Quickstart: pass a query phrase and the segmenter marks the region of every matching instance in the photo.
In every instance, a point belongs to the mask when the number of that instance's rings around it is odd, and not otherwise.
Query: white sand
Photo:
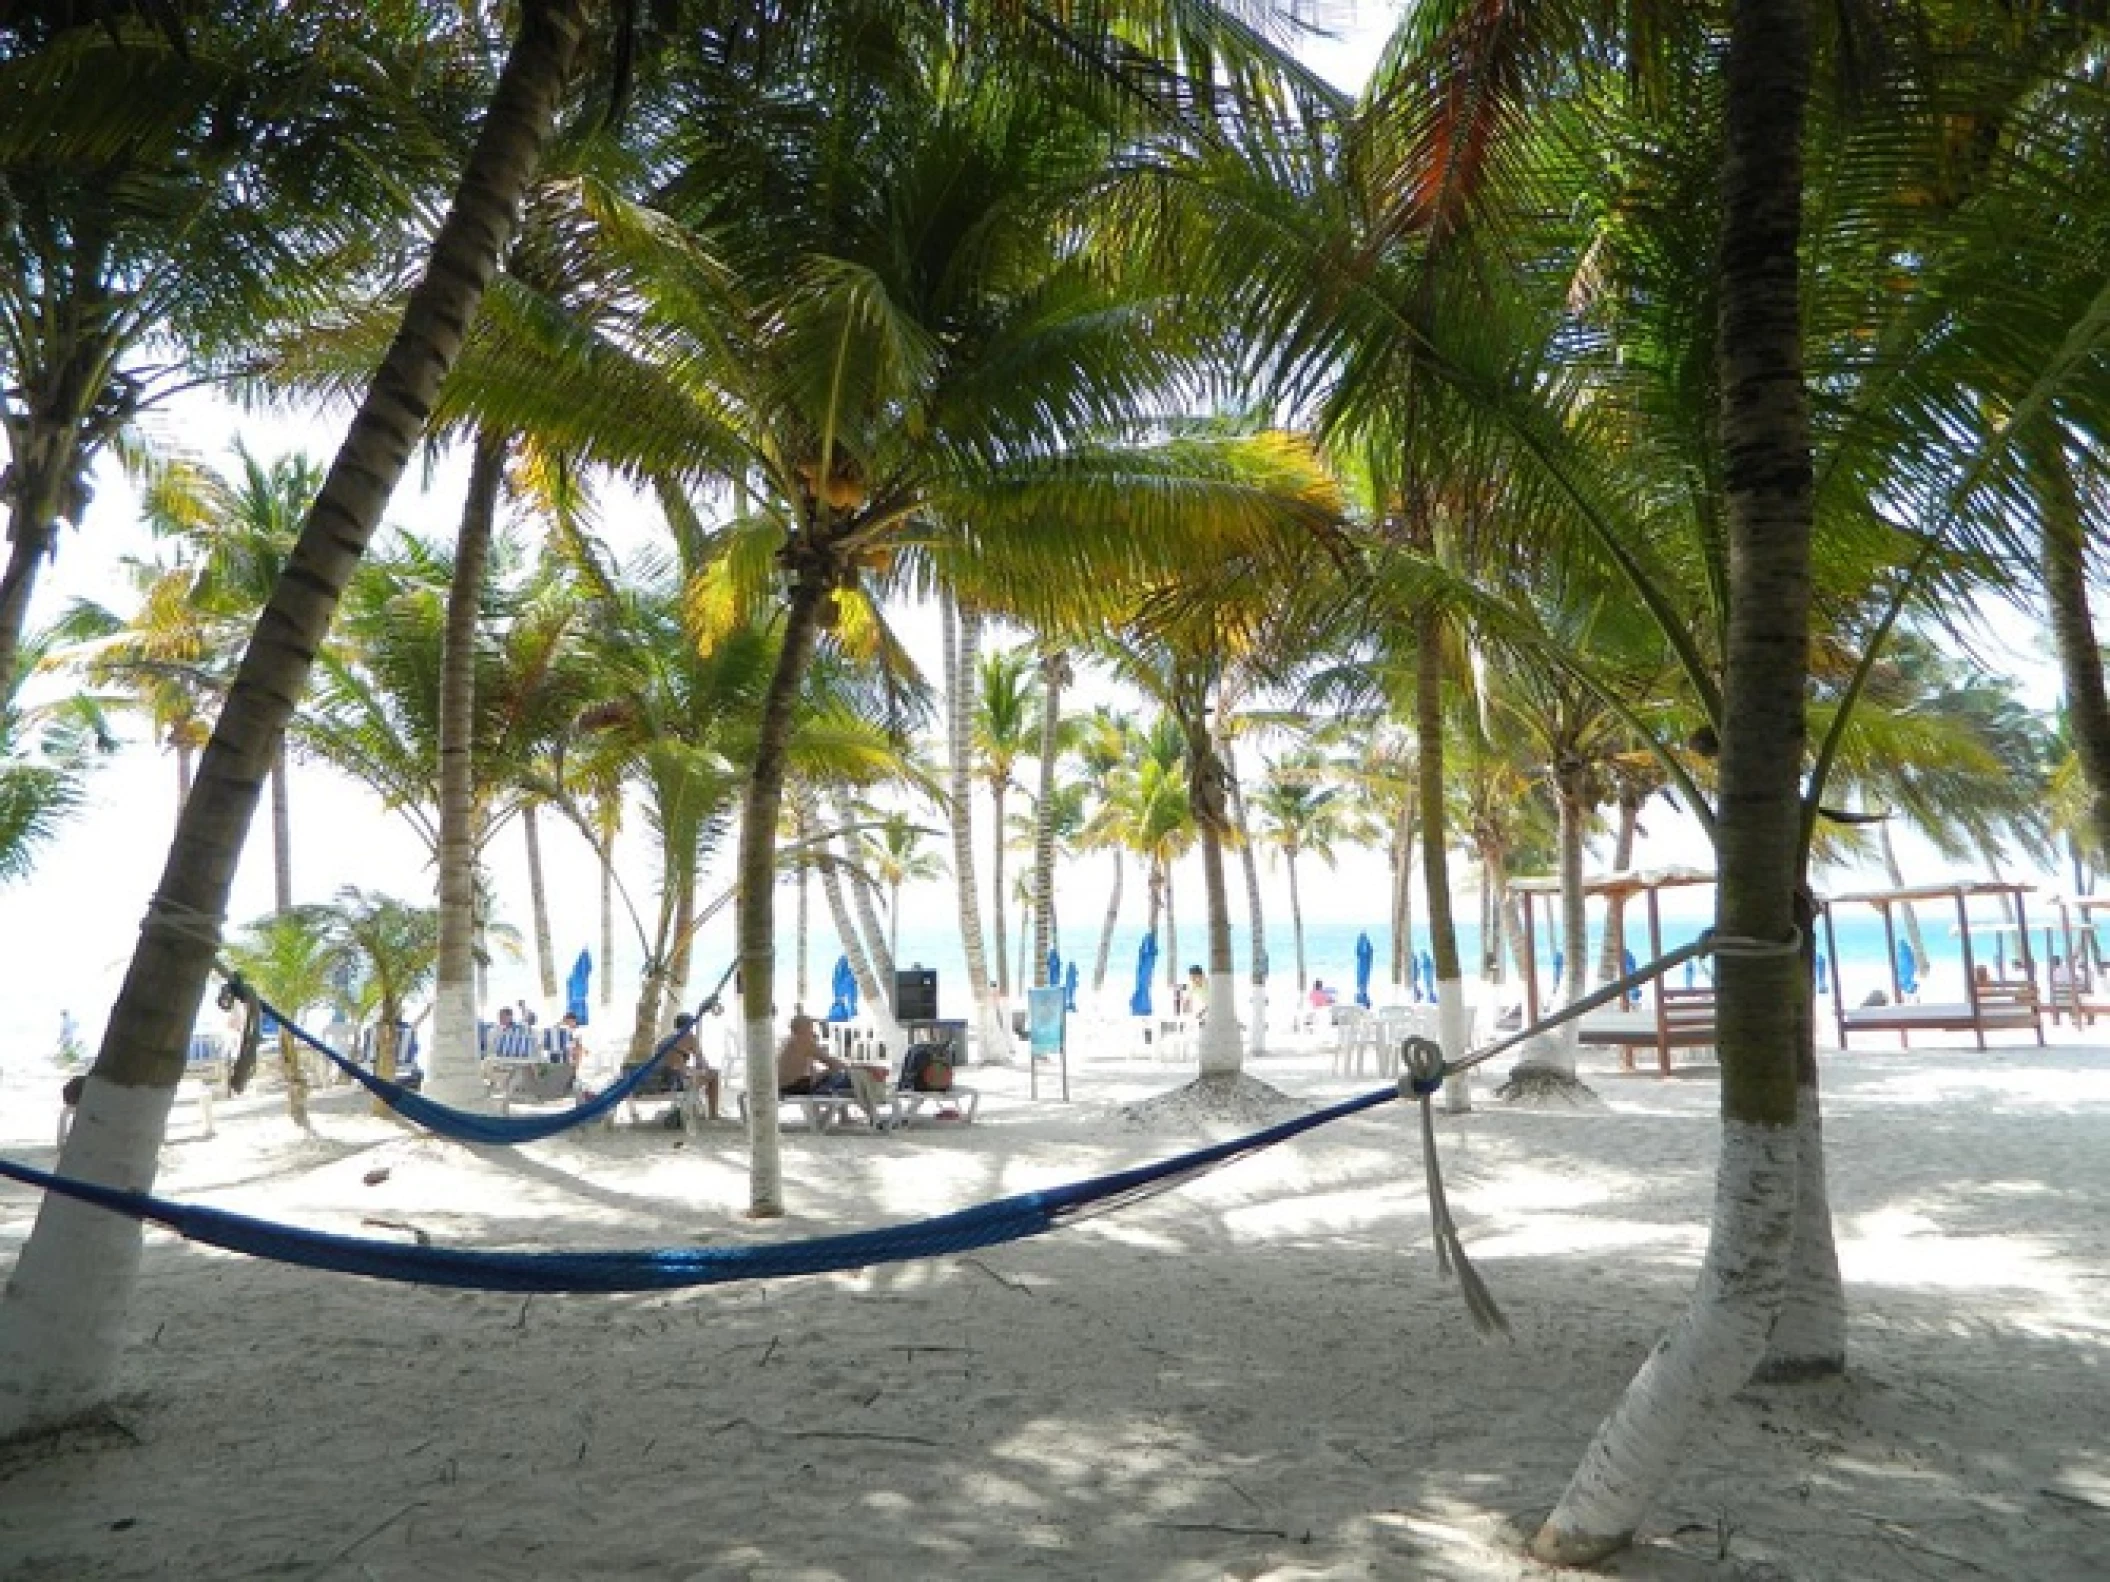
[[[1439,1127],[1464,1239],[1516,1328],[1514,1344],[1482,1343],[1433,1266],[1409,1112],[1390,1105],[1118,1214],[968,1257],[655,1297],[529,1299],[415,1289],[255,1263],[150,1233],[120,1397],[108,1424],[0,1455],[0,1578],[1102,1578],[1531,1577],[1509,1532],[1552,1504],[1596,1424],[1684,1299],[1705,1234],[1716,1086],[1710,1075],[1621,1077],[1595,1065],[1606,1114],[1481,1110]],[[2110,1527],[2110,1051],[2069,1046],[1851,1054],[1827,1061],[1830,1168],[1853,1321],[1851,1376],[1819,1387],[1751,1390],[1702,1437],[1618,1574],[1626,1577],[2099,1578]],[[217,1137],[201,1141],[194,1098],[179,1100],[160,1191],[355,1235],[400,1236],[392,1220],[454,1245],[590,1248],[787,1238],[911,1217],[1170,1154],[1206,1133],[1123,1125],[1116,1107],[1183,1081],[1175,1067],[1083,1058],[1069,1108],[1025,1100],[1023,1072],[968,1073],[987,1092],[981,1125],[786,1140],[791,1219],[748,1224],[740,1134],[597,1130],[502,1154],[407,1137],[342,1090],[320,1097],[317,1140],[299,1140],[273,1094],[222,1103]],[[0,1148],[48,1165],[57,1077],[16,1065],[0,1094]],[[1323,1054],[1269,1055],[1255,1073],[1301,1099],[1335,1098],[1373,1084],[1329,1076]],[[12,1263],[38,1199],[0,1186],[0,1265]]]

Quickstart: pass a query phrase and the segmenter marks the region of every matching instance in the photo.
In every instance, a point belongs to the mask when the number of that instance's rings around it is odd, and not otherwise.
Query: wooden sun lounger
[[[1845,1008],[1836,1013],[1841,1049],[1847,1048],[1850,1034],[1895,1031],[1906,1048],[1912,1032],[1965,1031],[1973,1033],[1979,1050],[1987,1047],[1985,1034],[1990,1031],[2033,1031],[2040,1046],[2045,1043],[2041,1008],[2034,983],[2000,982],[1976,986],[1976,1002],[1911,1003]]]
[[[1655,1049],[1661,1074],[1671,1074],[1673,1048],[1711,1048],[1716,1041],[1714,990],[1710,987],[1679,988],[1665,987],[1661,990],[1662,1020],[1660,1025],[1653,1009],[1586,1016],[1581,1023],[1577,1041],[1586,1045],[1619,1048],[1624,1069],[1635,1069],[1637,1049]]]

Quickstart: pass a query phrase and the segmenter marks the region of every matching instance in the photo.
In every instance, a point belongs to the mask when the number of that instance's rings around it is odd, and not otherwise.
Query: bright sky
[[[0,891],[0,990],[7,1004],[0,1021],[14,1036],[0,1048],[0,1059],[42,1058],[54,1048],[60,1009],[73,1011],[92,1047],[131,952],[137,923],[165,860],[175,814],[174,760],[139,739],[143,728],[132,723],[133,744],[97,774],[91,807],[48,852],[31,880]],[[417,899],[431,896],[434,881],[418,842],[362,788],[317,765],[301,765],[293,782],[296,891],[302,901],[325,900],[346,883]],[[46,623],[75,596],[123,603],[120,557],[150,553],[131,489],[113,467],[103,467],[85,530],[67,534],[37,593],[31,622]],[[236,433],[264,458],[299,448],[326,462],[342,434],[343,412],[245,414],[197,397],[155,419],[155,436],[223,466]],[[598,894],[590,852],[569,829],[551,826],[545,837],[560,975],[580,947],[596,943]],[[1377,926],[1388,912],[1383,860],[1352,858],[1332,875],[1305,873],[1304,908],[1308,922]],[[465,467],[451,455],[428,473],[414,468],[389,511],[389,522],[431,534],[451,534],[459,507]],[[1344,85],[1359,83],[1397,6],[1323,7],[1329,18],[1353,10],[1343,41],[1310,49],[1312,61]],[[2029,702],[2046,707],[2057,694],[2032,623],[2003,614],[1986,657],[1995,667],[2026,676]],[[1639,866],[1711,864],[1706,846],[1690,823],[1659,803],[1648,816]],[[229,911],[235,924],[261,915],[271,906],[268,809],[262,807]],[[529,913],[520,836],[512,831],[492,853],[503,917],[526,931]],[[1109,863],[1084,864],[1064,879],[1067,924],[1102,914],[1110,881]],[[938,670],[936,623],[929,610],[906,610],[898,616],[911,650],[934,676]],[[1177,879],[1180,915],[1196,928],[1203,914],[1198,862]],[[493,983],[499,998],[536,997],[529,964],[500,969]],[[635,852],[619,863],[642,908],[649,904],[652,864]],[[952,917],[950,880],[904,905],[927,917]],[[1279,867],[1263,871],[1271,917],[1287,916],[1287,886]],[[1939,865],[1907,843],[1907,863],[1914,880],[1938,877]],[[724,883],[730,852],[714,866],[705,891]],[[1130,882],[1126,916],[1137,916],[1139,886]],[[988,815],[977,809],[986,853]],[[1248,784],[1258,770],[1247,753]]]

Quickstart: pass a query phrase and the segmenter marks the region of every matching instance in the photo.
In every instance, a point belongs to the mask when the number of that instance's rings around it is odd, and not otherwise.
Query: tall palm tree
[[[126,562],[140,600],[129,617],[90,600],[75,601],[59,628],[72,642],[71,654],[91,681],[114,684],[131,694],[176,757],[178,809],[189,793],[195,761],[232,676],[232,657],[265,601],[323,478],[319,469],[298,453],[263,462],[237,437],[231,474],[182,456],[148,456],[142,475],[142,516],[150,531],[169,548],[168,558]],[[289,770],[283,746],[270,772],[275,906],[281,913],[293,907]]]
[[[1033,849],[1032,908],[1033,959],[1039,972],[1055,947],[1055,826],[1057,765],[1064,743],[1061,701],[1063,690],[1075,680],[1067,653],[1054,647],[1043,652],[1039,660],[1042,707],[1039,737],[1039,769]]]
[[[1042,737],[1042,688],[1035,674],[1037,663],[1030,650],[1022,647],[983,653],[976,675],[976,703],[972,733],[977,771],[989,790],[995,839],[992,844],[992,917],[999,1001],[1007,1006],[1012,999],[1007,949],[1007,915],[1004,891],[1005,859],[1008,836],[1004,807],[1020,761]]]
[[[70,1174],[128,1189],[147,1187],[217,940],[210,920],[221,917],[259,791],[344,588],[406,463],[511,230],[519,202],[558,105],[589,10],[583,0],[527,0],[519,31],[423,274],[244,655],[181,817],[151,913],[111,1017],[60,1167]],[[138,1224],[48,1199],[14,1270],[0,1328],[0,1436],[76,1416],[102,1397],[114,1369],[141,1248]],[[239,185],[215,182],[230,204],[240,207]]]
[[[1289,753],[1268,764],[1257,800],[1261,836],[1281,854],[1287,872],[1291,905],[1298,991],[1301,998],[1308,986],[1303,919],[1297,865],[1298,858],[1308,853],[1331,867],[1336,863],[1336,846],[1347,830],[1339,787],[1326,785],[1326,759],[1313,748]]]
[[[1077,753],[1085,781],[1096,790],[1097,800],[1089,811],[1078,841],[1083,850],[1109,850],[1114,860],[1114,876],[1094,963],[1091,989],[1095,996],[1102,990],[1107,973],[1112,939],[1122,901],[1124,854],[1132,847],[1116,833],[1122,821],[1114,814],[1115,776],[1131,761],[1130,743],[1135,739],[1134,721],[1102,704],[1078,723]]]

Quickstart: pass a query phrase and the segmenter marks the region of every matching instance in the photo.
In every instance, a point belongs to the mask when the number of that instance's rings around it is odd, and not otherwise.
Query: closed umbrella
[[[1066,964],[1063,980],[1065,1012],[1073,1013],[1077,1011],[1076,996],[1079,983],[1079,972],[1075,960]]]
[[[1438,990],[1435,964],[1432,956],[1427,950],[1420,952],[1418,959],[1427,999],[1432,1002],[1438,1000]]]
[[[1062,961],[1057,950],[1051,947],[1048,954],[1046,983],[1050,986],[1062,986]]]
[[[834,998],[826,1019],[830,1022],[844,1022],[854,1019],[857,1013],[857,986],[854,972],[845,954],[839,959],[832,976],[831,985]]]
[[[1356,943],[1355,1004],[1366,1009],[1371,1005],[1368,989],[1374,958],[1374,948],[1367,933],[1360,933]]]
[[[1622,950],[1622,975],[1631,976],[1638,970],[1636,960],[1631,950]],[[1641,997],[1640,990],[1636,988],[1627,992],[1626,1001],[1631,1006],[1639,1004]]]
[[[1154,933],[1144,935],[1139,951],[1134,991],[1129,1002],[1131,1013],[1138,1016],[1152,1015],[1151,980],[1158,957],[1158,946]]]
[[[1918,991],[1916,957],[1909,942],[1900,941],[1897,946],[1897,981],[1900,994],[1904,996],[1916,995]]]
[[[1816,987],[1818,994],[1829,992],[1828,979],[1828,961],[1824,952],[1820,951],[1815,954],[1815,967]]]
[[[589,1022],[589,987],[593,963],[590,951],[582,949],[571,969],[566,982],[566,1011],[582,1026]]]

